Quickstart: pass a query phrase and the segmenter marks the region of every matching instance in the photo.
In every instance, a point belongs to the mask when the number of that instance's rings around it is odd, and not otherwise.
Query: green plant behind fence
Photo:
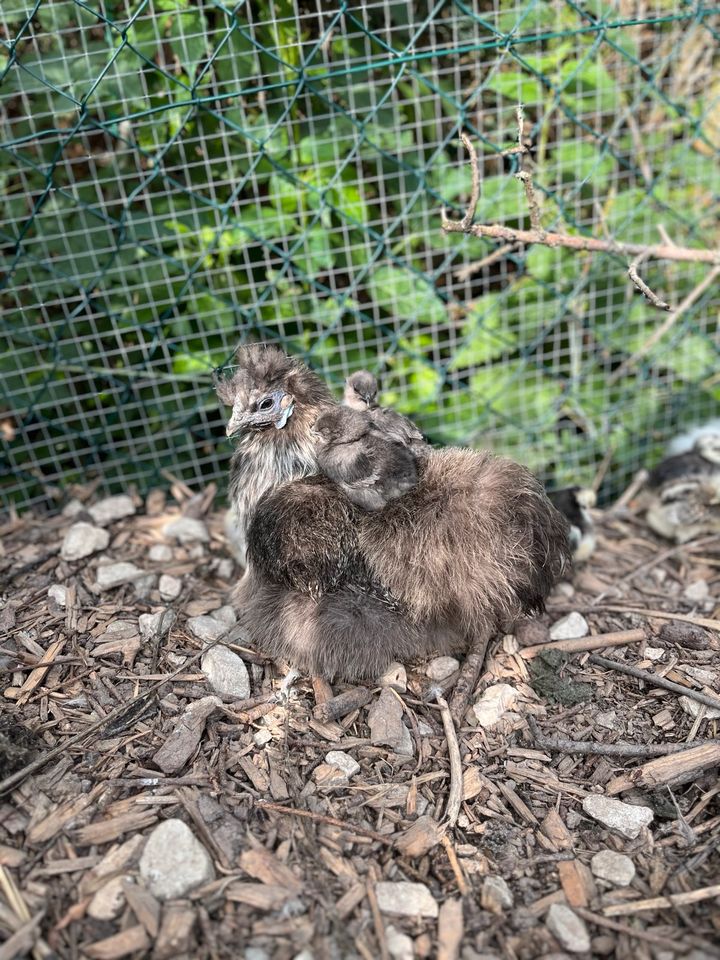
[[[529,219],[513,156],[516,104],[523,101],[532,141],[531,160],[545,228],[657,244],[661,227],[678,245],[720,247],[720,7],[672,0],[649,0],[639,20],[631,3],[530,0],[483,2],[292,4],[285,0],[226,5],[204,0],[4,2],[0,19],[1,118],[0,494],[7,503],[38,504],[57,497],[60,485],[100,477],[105,488],[150,487],[167,469],[193,485],[223,476],[229,451],[209,376],[245,338],[275,339],[306,358],[339,388],[347,372],[365,365],[380,374],[386,401],[413,415],[434,442],[485,445],[522,459],[552,485],[591,481],[600,463],[609,462],[606,491],[620,487],[637,467],[658,454],[669,431],[715,412],[720,396],[717,286],[709,288],[641,360],[612,376],[664,319],[628,282],[623,258],[536,247],[511,249],[477,267],[499,244],[440,232],[440,210],[459,217],[468,198],[470,176],[457,134],[466,130],[479,149],[483,189],[477,220],[523,227]],[[643,277],[675,305],[708,273],[707,265],[644,265]]]

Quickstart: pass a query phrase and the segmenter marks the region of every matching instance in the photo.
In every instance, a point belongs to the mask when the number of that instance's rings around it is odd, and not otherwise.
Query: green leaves
[[[413,321],[420,326],[439,326],[446,321],[446,308],[431,286],[424,278],[414,275],[409,271],[392,266],[385,266],[375,270],[370,279],[368,285],[374,300],[378,306],[395,317]]]

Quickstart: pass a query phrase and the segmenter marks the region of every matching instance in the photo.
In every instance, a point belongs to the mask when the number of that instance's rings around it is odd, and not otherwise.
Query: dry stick
[[[691,623],[720,633],[720,620],[697,617],[660,610],[652,608],[644,609],[636,607],[629,607],[613,604],[597,603],[580,609],[579,611],[591,614],[604,611],[642,616],[648,618],[654,618]],[[548,610],[552,612],[570,612],[577,611],[579,607],[565,604],[548,604]]]
[[[669,940],[665,937],[634,928],[616,921],[610,920],[584,908],[574,907],[574,912],[590,923],[609,929],[646,942],[662,946],[668,950],[685,952],[686,947]]]
[[[613,386],[628,370],[633,365],[647,354],[672,327],[677,321],[705,292],[720,275],[720,267],[717,263],[718,259],[718,252],[714,252],[713,257],[707,260],[703,258],[700,262],[710,262],[716,264],[703,280],[693,288],[660,326],[656,328],[646,341],[609,376],[608,384]],[[688,252],[683,248],[677,248],[664,246],[657,248],[648,248],[648,250],[659,249],[666,251],[674,251]],[[682,257],[673,257],[670,252],[663,259],[691,259]],[[713,253],[712,251],[696,251],[698,252]]]
[[[607,744],[590,741],[576,741],[568,738],[554,737],[548,737],[541,733],[534,717],[528,714],[527,718],[533,742],[538,748],[575,755],[589,755],[643,758],[662,756],[680,752],[696,746],[703,746],[707,743],[720,743],[720,741],[699,741],[663,744],[653,744],[641,745],[622,742]]]
[[[585,652],[610,646],[621,646],[645,640],[648,633],[643,629],[632,629],[623,631],[611,632],[577,639],[553,641],[529,646],[520,651],[520,655],[525,659],[532,659],[547,650],[553,649],[571,653]]]
[[[484,662],[490,637],[487,633],[475,640],[462,666],[450,703],[450,711],[453,720],[458,727],[461,725],[466,710],[480,675]]]
[[[720,883],[710,886],[687,892],[647,899],[634,902],[613,905],[604,908],[604,916],[618,916],[650,910],[677,907],[703,901],[720,895]]]
[[[445,813],[445,818],[450,828],[455,828],[461,807],[463,792],[463,778],[461,757],[453,719],[447,702],[439,695],[436,702],[440,708],[443,725],[448,747],[448,754],[450,766],[450,784],[448,798]]]
[[[455,876],[459,891],[463,897],[469,893],[469,887],[451,840],[445,833],[441,839],[441,843],[445,850],[452,870]]]
[[[653,686],[660,687],[690,698],[716,709],[720,709],[720,699],[694,690],[642,669],[593,654],[587,659],[592,663],[639,679]]]
[[[313,711],[314,718],[324,722],[337,720],[360,708],[369,702],[373,695],[373,689],[364,687],[355,687],[323,703],[317,704]]]
[[[287,815],[307,818],[339,828],[346,832],[361,835],[387,846],[394,846],[394,838],[381,835],[372,830],[350,822],[326,815],[316,813],[312,811],[293,808],[270,802],[258,801],[255,805],[257,809],[265,810]]]
[[[638,266],[646,259],[643,255],[634,259],[628,268],[628,275],[635,286],[651,304],[659,309],[666,311],[672,310],[670,304],[658,297],[638,274]]]
[[[455,279],[459,282],[463,282],[487,266],[491,265],[516,249],[516,244],[505,244],[497,248],[481,259],[470,263],[458,269],[454,274]]]
[[[664,551],[650,561],[644,563],[636,567],[623,577],[624,582],[628,583],[640,574],[650,571],[660,564],[686,550],[694,551],[716,541],[720,538],[720,534],[714,534],[706,538],[687,543],[680,544]]]
[[[641,469],[634,477],[630,484],[613,505],[608,512],[610,515],[623,509],[635,496],[647,481],[649,474],[647,470]]]
[[[374,927],[380,950],[381,960],[389,960],[390,955],[388,950],[386,933],[375,890],[373,881],[369,879],[366,885],[367,896],[373,920]]]

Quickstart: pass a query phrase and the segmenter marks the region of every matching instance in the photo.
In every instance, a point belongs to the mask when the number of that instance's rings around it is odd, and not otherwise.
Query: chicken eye
[[[274,401],[272,397],[266,397],[258,403],[258,411],[262,412],[266,412],[270,410],[274,407]]]

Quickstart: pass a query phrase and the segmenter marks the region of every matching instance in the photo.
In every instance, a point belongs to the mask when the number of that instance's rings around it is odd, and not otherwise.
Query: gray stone
[[[165,536],[175,539],[184,544],[198,542],[209,542],[209,534],[205,523],[197,519],[189,517],[180,517],[171,521],[164,526],[162,531]]]
[[[99,565],[96,571],[96,581],[101,590],[109,590],[128,583],[134,582],[145,576],[145,572],[130,562],[119,562]]]
[[[654,662],[661,660],[664,656],[665,652],[664,648],[659,647],[645,646],[644,653],[645,658]]]
[[[170,818],[154,828],[148,839],[139,863],[139,872],[150,892],[159,899],[164,900],[182,897],[197,887],[214,879],[215,874],[212,862],[206,850],[182,820]]]
[[[647,807],[628,804],[613,798],[597,795],[592,795],[584,798],[582,805],[584,812],[610,829],[629,840],[636,839],[643,827],[647,827],[654,819],[654,812]]]
[[[379,908],[383,913],[393,916],[418,917],[436,918],[439,912],[438,905],[426,885],[419,883],[398,881],[394,882],[378,882],[375,889]]]
[[[481,891],[481,903],[483,908],[497,915],[501,914],[506,910],[512,909],[514,902],[514,897],[506,881],[500,876],[492,875],[485,878]]]
[[[626,855],[608,849],[597,852],[591,859],[591,871],[597,877],[618,886],[628,886],[632,881],[635,875],[635,867],[633,861]]]
[[[95,522],[102,526],[106,525],[132,515],[136,512],[132,498],[128,495],[115,495],[99,501],[87,510]]]
[[[344,751],[334,750],[328,752],[325,758],[326,762],[330,765],[338,768],[344,772],[348,779],[360,771],[360,765],[354,758]]]
[[[691,717],[695,720],[702,712],[704,720],[712,720],[720,718],[720,708],[717,708],[702,704],[691,698],[683,695],[678,698],[678,702],[682,709]]]
[[[564,904],[554,903],[549,908],[546,921],[547,927],[564,949],[572,953],[585,953],[590,950],[591,942],[587,928],[583,920],[575,914],[573,910]]]
[[[147,600],[157,584],[157,575],[153,573],[146,573],[142,576],[133,582],[135,596],[139,599]]]
[[[64,507],[61,512],[63,517],[72,518],[85,511],[86,508],[80,500],[73,498]]]
[[[407,674],[404,665],[398,662],[393,662],[388,667],[378,681],[380,686],[388,686],[400,692],[405,692],[407,688]]]
[[[67,531],[62,544],[60,554],[62,559],[70,562],[82,559],[91,555],[96,552],[107,548],[110,538],[108,532],[91,524],[80,521],[72,525]]]
[[[161,598],[166,601],[172,601],[178,597],[182,589],[182,580],[174,576],[163,574],[159,580],[159,590]]]
[[[141,637],[147,642],[155,639],[160,636],[164,636],[174,624],[177,616],[176,612],[172,609],[166,608],[151,614],[141,614],[138,619],[138,625]]]
[[[166,544],[162,544],[158,543],[151,546],[148,552],[149,559],[154,562],[170,562],[173,558],[173,550]]]
[[[433,681],[439,682],[446,679],[460,667],[458,660],[453,657],[447,656],[443,656],[434,659],[429,663],[426,669],[426,676]]]
[[[399,743],[394,748],[394,752],[400,756],[410,757],[414,757],[415,744],[410,731],[403,722],[401,735]]]
[[[242,700],[250,698],[250,681],[246,665],[240,657],[224,645],[217,645],[208,650],[203,657],[201,663],[202,672],[206,675],[210,684],[217,693]]]
[[[708,599],[709,595],[709,586],[706,580],[700,579],[689,584],[683,592],[683,597],[688,601],[692,603],[701,603]]]
[[[217,563],[216,570],[217,577],[222,580],[229,581],[233,574],[234,564],[229,558],[223,558]]]
[[[392,960],[414,960],[415,954],[413,940],[406,934],[389,925],[386,929],[386,940],[387,948]]]
[[[113,640],[125,640],[132,639],[138,635],[139,631],[138,625],[135,621],[119,619],[108,623],[104,633],[98,638],[98,642],[107,642]]]
[[[578,639],[587,636],[589,632],[589,627],[584,617],[579,612],[572,612],[567,615],[556,622],[550,629],[549,635],[551,640],[561,640]]]
[[[262,728],[253,734],[253,740],[257,747],[261,747],[272,741],[272,733],[266,728]]]
[[[187,627],[195,637],[206,642],[210,642],[215,640],[227,632],[227,628],[221,623],[212,617],[205,615],[201,615],[188,619],[187,623]]]
[[[48,597],[53,600],[61,607],[65,607],[67,603],[67,589],[65,586],[58,584],[53,584],[48,589]]]
[[[236,623],[237,619],[236,613],[232,606],[228,605],[225,605],[211,612],[211,616],[217,621],[222,624],[227,628],[231,627]]]

